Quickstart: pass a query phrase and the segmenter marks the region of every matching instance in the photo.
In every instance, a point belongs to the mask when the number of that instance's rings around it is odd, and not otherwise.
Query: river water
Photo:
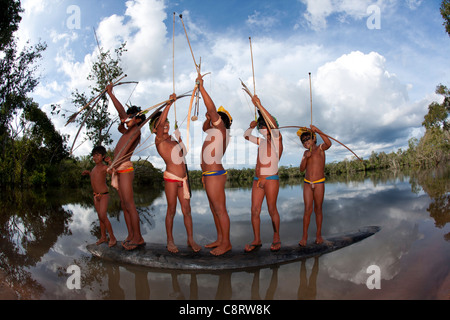
[[[450,183],[448,169],[410,174],[385,172],[352,178],[342,177],[338,180],[328,179],[325,190],[323,236],[355,230],[364,226],[380,225],[381,231],[358,243],[322,256],[275,267],[256,270],[205,274],[166,272],[128,265],[119,265],[92,257],[86,249],[86,245],[98,241],[99,226],[90,190],[1,191],[0,234],[0,270],[4,287],[11,288],[18,299],[49,300],[83,299],[96,300],[112,299],[191,300],[231,299],[236,300],[294,300],[298,299],[337,300],[362,299],[450,299]],[[165,226],[166,199],[163,191],[135,187],[135,200],[140,214],[142,235],[147,243],[166,243]],[[281,240],[286,243],[300,240],[303,214],[302,183],[293,181],[281,185],[278,201],[278,208],[281,218]],[[234,246],[241,246],[253,240],[250,218],[251,190],[248,186],[230,187],[226,191],[228,209],[231,221],[231,239]],[[203,245],[215,240],[215,229],[204,190],[194,190],[191,202],[195,238],[198,243]],[[109,209],[109,217],[118,241],[126,238],[126,228],[117,195],[112,191]],[[179,205],[174,228],[175,242],[180,245],[186,245],[186,234]],[[272,237],[271,222],[264,202],[262,213],[261,229],[264,243],[270,244]],[[81,289],[71,289],[67,284],[72,273],[67,272],[71,265],[80,267]],[[373,273],[367,268],[374,265],[379,268],[380,288],[369,289],[368,283]],[[312,217],[309,234],[315,236],[315,221]]]

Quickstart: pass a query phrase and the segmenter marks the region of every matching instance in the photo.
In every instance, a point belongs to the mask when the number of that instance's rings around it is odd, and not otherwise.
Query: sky
[[[176,94],[191,91],[195,86],[196,70],[179,15],[182,15],[197,64],[201,59],[202,73],[211,73],[205,77],[205,86],[217,107],[224,106],[233,116],[230,144],[223,162],[226,168],[254,167],[256,160],[256,147],[242,137],[254,117],[253,104],[243,91],[239,79],[258,95],[263,105],[278,121],[280,126],[310,126],[311,122],[327,134],[348,146],[361,158],[368,159],[372,152],[389,152],[407,149],[409,138],[420,138],[424,132],[421,124],[431,102],[442,102],[442,97],[434,93],[438,84],[450,85],[450,65],[448,61],[450,38],[445,31],[439,9],[441,0],[289,0],[278,1],[258,0],[137,0],[128,1],[107,0],[22,0],[23,18],[17,35],[20,46],[31,45],[43,40],[48,45],[38,70],[40,83],[31,97],[50,115],[51,104],[59,104],[67,114],[78,111],[70,100],[73,91],[90,92],[89,72],[99,53],[94,34],[94,28],[102,48],[113,50],[125,41],[127,50],[122,59],[122,67],[127,76],[126,80],[140,83],[114,88],[118,100],[146,108],[167,99],[173,91],[174,81]],[[279,165],[298,166],[304,151],[294,129],[282,129],[284,152]],[[199,169],[201,146],[205,137],[201,130],[206,110],[201,101],[198,121],[192,123],[188,162],[192,169]],[[147,159],[162,170],[164,165],[153,144],[154,138],[146,127],[142,132],[142,144],[136,151],[133,159]],[[186,120],[189,97],[176,102],[177,119],[183,139],[186,143]],[[334,141],[327,153],[327,163],[352,158],[352,153]],[[58,131],[69,136],[69,148],[78,129],[75,123],[65,126],[66,118],[50,116]],[[78,138],[74,156],[89,155],[93,145]],[[249,36],[251,37],[255,78],[254,88]],[[176,12],[174,50],[173,45],[173,17]],[[173,126],[176,113],[171,111],[169,117]],[[121,135],[114,130],[114,144]],[[113,116],[118,114],[110,103],[110,111]]]

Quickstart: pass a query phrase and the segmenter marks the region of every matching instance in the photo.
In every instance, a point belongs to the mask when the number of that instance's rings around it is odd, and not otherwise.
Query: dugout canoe
[[[195,253],[188,247],[178,246],[180,252],[175,254],[168,252],[165,244],[150,244],[132,251],[126,251],[119,243],[110,249],[106,243],[100,245],[92,244],[87,245],[87,249],[94,257],[122,264],[129,264],[164,270],[175,270],[205,272],[242,270],[268,267],[274,265],[279,265],[317,256],[332,252],[356,243],[377,233],[381,228],[377,226],[366,226],[350,232],[322,237],[326,240],[321,244],[309,243],[304,247],[300,247],[298,243],[290,244],[283,244],[278,252],[270,252],[270,244],[264,244],[261,248],[249,253],[244,252],[243,248],[235,247],[228,253],[217,257],[210,254],[208,249],[203,248],[200,252]]]

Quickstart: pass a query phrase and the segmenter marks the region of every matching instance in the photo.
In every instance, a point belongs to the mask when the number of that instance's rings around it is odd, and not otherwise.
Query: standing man
[[[135,106],[130,107],[126,113],[123,106],[114,95],[113,91],[113,87],[110,83],[106,89],[119,115],[121,122],[119,126],[119,131],[122,135],[117,144],[114,151],[114,167],[111,169],[112,173],[112,186],[118,190],[122,208],[127,226],[128,234],[127,238],[122,244],[126,250],[133,250],[145,245],[140,229],[140,221],[138,213],[135,206],[133,189],[134,171],[133,165],[131,161],[131,157],[140,140],[141,134],[140,129],[140,125],[145,119],[145,115],[138,115],[140,108]]]
[[[185,227],[187,232],[187,244],[195,252],[201,251],[201,247],[194,241],[193,234],[193,225],[191,213],[190,198],[190,190],[185,157],[186,149],[181,139],[178,128],[174,131],[176,140],[169,135],[170,125],[167,117],[171,106],[176,99],[176,94],[170,96],[171,102],[165,107],[164,111],[156,114],[151,120],[150,124],[151,132],[156,134],[155,144],[158,152],[166,164],[166,169],[164,173],[165,191],[167,202],[167,209],[165,222],[167,237],[167,248],[169,252],[177,253],[178,249],[174,242],[173,231],[173,222],[176,214],[177,198],[180,203],[183,215]]]
[[[315,212],[317,229],[315,243],[319,244],[324,242],[321,233],[323,216],[322,207],[324,198],[325,186],[325,176],[324,172],[325,164],[325,151],[329,149],[332,145],[330,139],[319,129],[311,124],[311,130],[306,130],[300,129],[297,133],[303,145],[306,150],[302,158],[300,166],[300,172],[306,171],[305,175],[303,192],[304,204],[303,231],[303,235],[299,245],[306,246],[307,242],[310,219],[313,211]],[[323,144],[317,145],[316,132],[320,135],[323,140]]]
[[[218,256],[230,251],[232,247],[230,240],[230,220],[227,212],[226,205],[225,185],[227,178],[227,173],[222,164],[222,157],[223,157],[229,142],[229,129],[232,122],[232,118],[228,112],[222,106],[217,111],[214,103],[204,88],[202,76],[198,75],[197,82],[207,110],[206,116],[206,120],[203,125],[203,130],[207,135],[203,145],[201,157],[202,179],[207,195],[217,231],[217,240],[214,242],[205,246],[207,248],[213,248],[211,254]]]
[[[271,251],[278,251],[281,246],[281,242],[279,233],[280,225],[280,217],[277,208],[277,199],[279,187],[278,164],[283,151],[282,137],[276,119],[263,108],[258,97],[254,95],[252,101],[258,108],[262,108],[264,113],[268,115],[270,122],[274,124],[277,128],[268,129],[269,126],[260,111],[258,121],[252,121],[249,128],[244,132],[244,138],[249,141],[258,145],[258,152],[252,191],[251,219],[254,234],[254,238],[253,242],[245,247],[245,252],[250,252],[262,246],[260,234],[260,216],[262,204],[265,196],[272,223],[273,231],[273,241],[270,248]],[[251,133],[256,126],[263,138],[255,137]]]

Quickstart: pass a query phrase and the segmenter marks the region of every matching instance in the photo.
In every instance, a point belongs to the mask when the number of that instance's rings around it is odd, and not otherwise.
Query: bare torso
[[[311,151],[311,156],[307,160],[306,167],[306,171],[305,178],[310,181],[316,181],[320,179],[324,178],[325,157],[325,153],[322,149],[320,144],[319,146],[314,146]]]
[[[281,158],[283,146],[282,145],[281,137],[273,140],[260,138],[259,140],[260,142],[258,150],[258,154],[255,172],[256,177],[264,177],[276,175],[278,174],[278,167],[279,159]]]
[[[106,183],[106,177],[108,166],[103,164],[97,164],[92,170],[90,173],[91,183],[92,188],[94,193],[104,193],[108,192],[108,187]]]
[[[204,142],[202,147],[201,160],[201,167],[203,171],[215,171],[224,170],[222,163],[222,159],[224,155],[229,142],[229,135],[222,122],[217,129],[213,127],[206,130],[207,136]]]
[[[183,179],[186,175],[186,171],[185,160],[183,156],[183,152],[182,147],[177,141],[172,140],[169,135],[165,135],[162,139],[157,138],[156,147],[159,154],[165,162],[167,171]]]
[[[119,164],[130,160],[132,155],[140,140],[140,127],[136,125],[126,131],[121,137],[118,142],[114,151],[114,157],[115,161],[120,156],[120,161],[116,162]],[[133,139],[129,143],[130,139],[135,133],[137,139]]]

